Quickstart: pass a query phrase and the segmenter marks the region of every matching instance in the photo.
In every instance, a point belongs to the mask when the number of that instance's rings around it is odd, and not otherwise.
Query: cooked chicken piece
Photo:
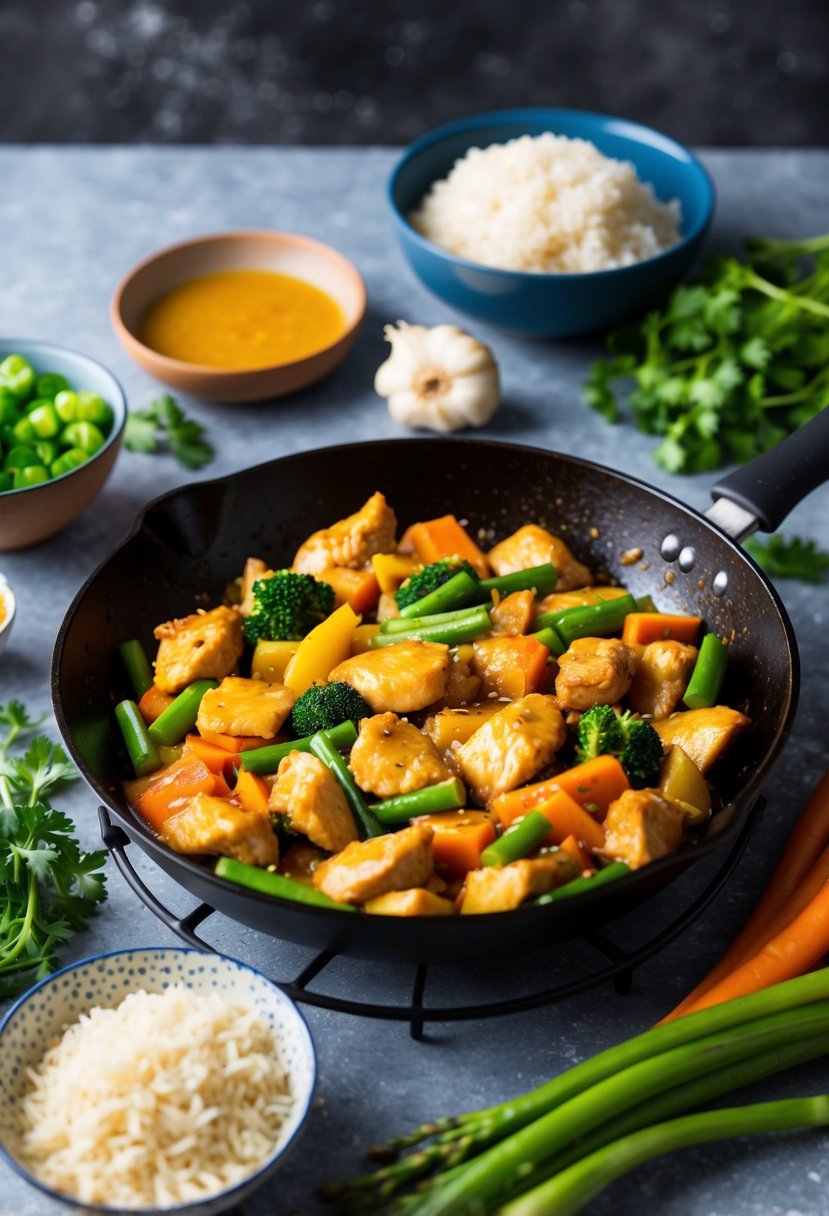
[[[449,677],[449,648],[443,644],[411,640],[379,648],[349,658],[334,668],[328,677],[331,682],[342,681],[348,683],[361,694],[375,713],[390,711],[403,714],[420,710],[442,698],[445,694]]]
[[[271,572],[264,561],[256,557],[247,557],[242,577],[241,588],[241,601],[238,609],[244,617],[249,616],[253,609],[253,589],[254,583]]]
[[[229,800],[205,794],[197,794],[185,802],[182,808],[164,822],[160,834],[161,840],[175,851],[184,854],[214,854],[230,857],[248,864],[262,866],[277,865],[279,858],[278,842],[268,818],[260,814],[247,811]]]
[[[215,689],[208,690],[201,700],[196,724],[199,730],[235,736],[257,736],[268,739],[275,736],[290,713],[295,700],[294,692],[282,684],[228,675]]]
[[[495,575],[502,575],[550,562],[555,567],[558,575],[556,586],[561,591],[589,584],[592,578],[591,571],[577,560],[565,542],[538,525],[530,524],[521,527],[516,532],[494,547],[487,555]]]
[[[613,638],[587,638],[576,639],[559,659],[559,671],[555,683],[556,696],[562,709],[585,710],[599,704],[615,704],[628,692],[636,672],[638,663],[636,652],[621,640]]]
[[[640,715],[649,715],[656,720],[664,719],[672,713],[683,696],[695,664],[698,652],[695,646],[668,639],[648,643],[640,657],[638,669],[629,690],[628,697],[629,706]]]
[[[478,805],[484,805],[497,795],[520,786],[546,766],[566,741],[567,733],[563,718],[551,697],[540,694],[530,694],[507,705],[485,722],[455,753],[455,759],[462,777]]]
[[[411,723],[400,719],[395,713],[387,712],[360,721],[359,734],[350,754],[349,768],[361,789],[383,799],[414,791],[450,778],[451,774],[442,760],[432,740]]]
[[[508,637],[485,638],[473,644],[473,670],[482,680],[480,696],[485,697],[514,699],[548,687],[547,681],[552,675],[552,669],[548,668],[549,652],[541,647],[536,639],[519,635]]]
[[[519,635],[528,633],[531,629],[535,611],[535,595],[530,589],[512,593],[501,600],[491,612],[492,633],[496,635]]]
[[[330,566],[343,566],[357,568],[369,562],[373,554],[395,551],[396,517],[382,493],[376,492],[366,502],[359,511],[310,536],[299,549],[294,560],[293,567],[296,571],[314,575]]]
[[[370,914],[401,916],[405,917],[420,916],[451,915],[454,910],[452,901],[442,897],[424,888],[414,888],[404,891],[393,891],[368,901],[364,907],[364,911]]]
[[[400,614],[395,597],[393,593],[382,593],[379,598],[376,614],[377,623],[381,623],[386,620],[398,618]]]
[[[313,843],[330,852],[337,852],[359,838],[356,823],[341,786],[327,767],[314,754],[292,751],[282,760],[269,796],[268,806],[271,811],[287,816],[292,830],[302,833]]]
[[[560,852],[542,855],[536,858],[520,860],[501,867],[492,866],[468,872],[460,914],[474,914],[512,910],[529,898],[543,894],[550,890],[563,885],[579,875],[580,871],[576,862],[567,855]]]
[[[604,823],[605,841],[603,852],[607,857],[623,862],[633,869],[637,869],[658,858],[674,852],[681,843],[685,816],[681,807],[666,798],[656,789],[627,790],[610,804]]]
[[[454,764],[453,757],[455,750],[469,739],[485,721],[504,708],[505,703],[493,700],[463,708],[446,707],[425,720],[423,730],[432,740],[445,761]]]
[[[313,874],[318,865],[325,859],[325,854],[322,850],[307,842],[299,840],[291,845],[281,857],[278,869],[278,873],[310,886],[313,886]]]
[[[738,711],[727,706],[715,706],[681,712],[653,724],[665,748],[672,744],[678,744],[703,773],[707,773],[714,763],[740,732],[751,725],[750,719]]]
[[[621,597],[629,593],[624,587],[612,586],[588,586],[567,591],[554,591],[543,598],[537,605],[538,614],[545,614],[554,611],[558,612],[575,607],[590,606],[605,600]]]
[[[433,873],[432,829],[418,824],[400,831],[349,844],[343,851],[321,863],[314,872],[314,885],[332,899],[342,902],[360,904],[388,893],[426,885]]]
[[[449,676],[445,694],[435,705],[429,707],[431,713],[446,707],[455,708],[464,707],[474,703],[481,690],[481,678],[472,671],[469,660],[453,650],[450,654]]]
[[[239,612],[227,606],[223,605],[206,612],[201,612],[160,624],[154,629],[154,635],[160,642],[155,662],[155,684],[163,692],[178,693],[198,678],[212,678],[220,680],[232,672],[243,652],[243,619]]]

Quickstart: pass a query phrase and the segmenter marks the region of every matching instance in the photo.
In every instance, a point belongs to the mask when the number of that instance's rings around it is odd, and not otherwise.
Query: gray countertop
[[[385,211],[384,181],[396,154],[389,150],[50,148],[0,149],[0,222],[5,270],[0,298],[0,333],[53,340],[97,356],[122,380],[133,408],[145,406],[157,388],[116,345],[107,316],[112,287],[134,262],[165,243],[206,232],[242,228],[275,228],[306,233],[332,243],[355,262],[368,283],[369,309],[362,335],[349,359],[330,379],[294,398],[258,406],[215,407],[187,402],[217,443],[218,459],[201,476],[221,475],[288,452],[339,442],[402,435],[371,388],[374,371],[384,357],[383,323],[399,318],[427,324],[459,319],[413,279],[395,246]],[[800,705],[792,737],[766,790],[769,807],[728,887],[690,930],[636,973],[632,994],[619,997],[609,985],[549,1008],[502,1018],[432,1026],[424,1042],[412,1042],[405,1026],[308,1008],[320,1064],[318,1099],[304,1139],[273,1182],[244,1207],[249,1216],[316,1212],[315,1184],[362,1169],[361,1153],[371,1142],[438,1114],[490,1104],[532,1087],[576,1061],[652,1024],[708,969],[747,913],[770,871],[794,815],[827,762],[829,651],[825,643],[828,591],[794,583],[779,585],[799,640],[803,671]],[[18,615],[9,649],[0,661],[0,699],[21,698],[35,711],[47,711],[51,643],[78,586],[127,530],[143,502],[189,478],[171,459],[123,453],[100,500],[65,532],[30,552],[0,555],[0,568],[17,590]],[[825,1133],[700,1148],[638,1170],[590,1206],[594,1216],[659,1212],[664,1216],[817,1216],[829,1208]],[[699,509],[708,505],[708,478],[671,478],[651,464],[649,440],[625,426],[613,429],[579,403],[579,386],[598,343],[528,344],[480,327],[471,327],[495,349],[503,371],[504,406],[483,434],[558,449],[609,464],[669,490]],[[829,152],[717,151],[703,156],[716,181],[719,201],[710,247],[734,249],[746,234],[807,235],[825,229]],[[499,997],[529,976],[538,984],[582,966],[581,950],[571,945],[512,964],[494,978],[493,967],[436,968],[427,985],[426,1000],[470,1003]],[[171,935],[133,896],[109,863],[109,899],[93,926],[62,951],[64,961],[122,947],[170,943]],[[203,929],[209,942],[280,979],[291,978],[309,961],[309,953],[215,917]],[[405,1003],[412,978],[408,968],[340,960],[331,966],[330,992]],[[699,890],[716,865],[705,861],[618,930],[620,942],[634,941]],[[44,1216],[59,1209],[7,1172],[0,1191],[0,1216]],[[785,528],[829,544],[829,487],[823,487],[795,510]],[[813,1066],[754,1088],[758,1097],[784,1096],[829,1089],[829,1068]],[[61,799],[88,848],[98,844],[94,798],[80,784]],[[193,902],[178,886],[143,860],[136,863],[166,903],[182,914]]]

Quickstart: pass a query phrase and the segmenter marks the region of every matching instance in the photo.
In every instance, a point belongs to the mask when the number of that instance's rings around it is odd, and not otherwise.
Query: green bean
[[[710,633],[705,635],[700,646],[695,665],[683,699],[685,704],[691,709],[714,707],[717,701],[728,663],[728,649],[717,635]]]
[[[473,640],[488,632],[491,626],[488,610],[483,606],[469,609],[464,616],[445,623],[426,625],[415,619],[410,622],[410,628],[390,633],[379,633],[370,638],[369,647],[374,648],[391,645],[402,641],[415,639],[446,644],[452,646]]]
[[[313,736],[306,736],[296,740],[264,746],[260,748],[247,750],[241,753],[241,763],[243,768],[256,774],[270,774],[276,772],[282,759],[294,751],[310,752]],[[338,750],[349,750],[357,740],[357,731],[352,721],[346,721],[330,729],[326,732],[333,746]]]
[[[180,741],[195,725],[201,701],[207,691],[217,687],[217,681],[210,679],[202,679],[194,682],[184,689],[153,723],[149,728],[150,737],[159,744],[171,745]]]
[[[659,612],[650,593],[636,598],[636,612],[657,613]]]
[[[150,736],[143,718],[135,702],[128,699],[120,702],[115,709],[115,715],[137,778],[147,775],[161,767],[162,762],[156,744]]]
[[[458,778],[452,778],[442,782],[390,798],[378,803],[371,804],[370,809],[381,823],[389,826],[408,822],[413,817],[463,808],[466,801],[466,792],[463,784]]]
[[[153,684],[153,674],[142,645],[139,641],[133,639],[119,645],[118,652],[127,674],[136,700],[140,699]]]
[[[533,902],[537,905],[543,905],[554,903],[610,883],[629,873],[629,868],[625,863],[617,861],[609,864],[595,874],[588,877],[579,877],[561,887],[540,896]]]
[[[553,627],[567,647],[575,640],[582,637],[602,636],[615,633],[621,628],[625,618],[628,614],[637,610],[636,600],[631,594],[611,599],[603,600],[595,604],[543,614],[537,618],[536,623],[539,628]]]
[[[421,617],[413,618],[396,617],[387,619],[380,624],[380,630],[382,634],[391,633],[410,632],[415,629],[444,624],[448,625],[458,621],[465,620],[475,608],[467,607]]]
[[[547,647],[555,658],[563,654],[566,648],[555,630],[550,626],[546,626],[529,635],[537,640]]]
[[[253,890],[266,894],[298,902],[341,911],[355,911],[353,905],[341,903],[333,900],[314,887],[274,872],[244,863],[222,856],[215,865],[214,873],[219,877]]]
[[[551,563],[544,563],[533,567],[486,579],[480,580],[479,587],[489,596],[494,589],[503,597],[520,590],[533,590],[537,596],[543,596],[553,590],[557,582],[557,571]]]
[[[539,811],[531,811],[511,825],[500,837],[481,852],[481,863],[485,866],[503,866],[520,859],[524,857],[540,844],[551,832],[551,822]]]
[[[310,751],[328,767],[341,786],[354,814],[361,840],[385,834],[385,829],[368,806],[345,761],[336,748],[328,732],[323,730],[313,735],[310,742]]]
[[[430,593],[413,602],[400,610],[400,616],[404,618],[416,618],[439,613],[467,605],[474,601],[479,592],[480,581],[465,570],[461,570]]]

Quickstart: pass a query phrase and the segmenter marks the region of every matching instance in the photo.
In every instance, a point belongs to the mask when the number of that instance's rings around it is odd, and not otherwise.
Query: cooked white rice
[[[603,156],[591,142],[547,133],[534,137],[526,136],[482,149],[473,147],[454,166],[447,178],[435,182],[409,221],[428,240],[458,256],[488,266],[527,272],[581,273],[625,266],[651,257],[678,243],[680,210],[677,199],[665,204],[657,200],[650,185],[639,180],[631,163]]]
[[[253,1006],[233,1002],[217,993],[199,994],[175,985],[160,994],[140,991],[128,995],[116,1009],[95,1008],[68,1027],[29,1075],[31,1085],[20,1105],[21,1122],[17,1156],[36,1178],[53,1188],[83,1201],[137,1209],[193,1201],[218,1192],[249,1177],[273,1151],[292,1103],[289,1083],[272,1030]]]

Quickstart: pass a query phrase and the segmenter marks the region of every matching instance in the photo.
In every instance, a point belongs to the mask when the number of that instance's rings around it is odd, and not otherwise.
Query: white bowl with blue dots
[[[276,1171],[299,1135],[309,1113],[316,1082],[316,1057],[309,1029],[295,1004],[271,981],[251,967],[230,958],[186,948],[155,947],[100,955],[75,963],[41,981],[14,1004],[0,1024],[0,1154],[10,1167],[44,1193],[71,1206],[76,1212],[114,1216],[156,1213],[213,1216],[238,1205]],[[17,1107],[27,1082],[26,1069],[37,1065],[50,1045],[66,1027],[95,1006],[115,1008],[128,993],[138,990],[160,993],[174,984],[200,994],[219,993],[235,1000],[249,1000],[271,1029],[278,1044],[281,1060],[289,1076],[294,1101],[270,1157],[246,1180],[211,1197],[161,1208],[124,1208],[84,1203],[40,1183],[10,1152],[18,1122]]]

